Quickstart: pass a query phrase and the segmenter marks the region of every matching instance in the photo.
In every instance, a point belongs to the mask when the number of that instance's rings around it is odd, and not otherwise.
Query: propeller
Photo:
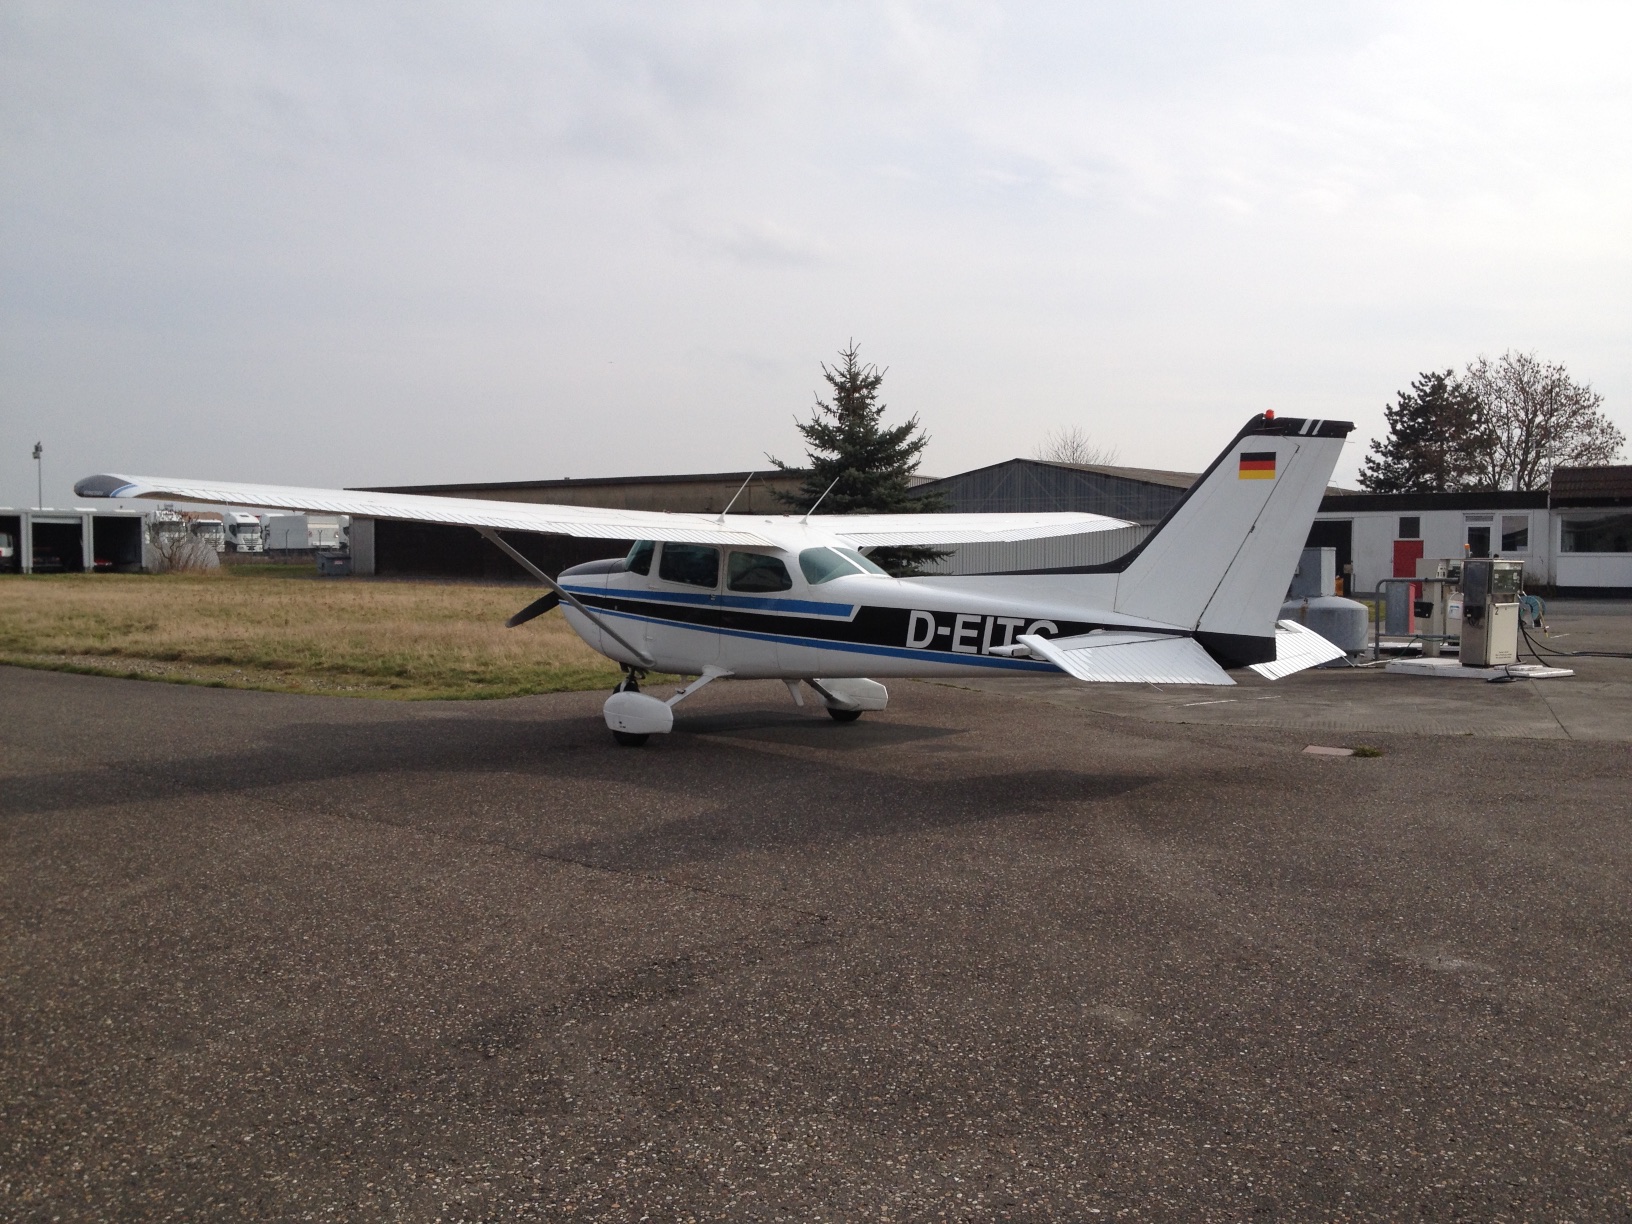
[[[551,610],[560,603],[560,595],[551,591],[507,619],[505,623],[506,628],[515,628]]]

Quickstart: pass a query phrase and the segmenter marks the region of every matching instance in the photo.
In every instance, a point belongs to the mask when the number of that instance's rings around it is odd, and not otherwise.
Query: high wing
[[[1054,513],[993,513],[867,514],[814,517],[811,522],[858,547],[899,546],[1008,542],[1108,531],[1133,525],[1125,521],[1095,514],[1058,512]]]
[[[746,517],[628,510],[435,496],[103,474],[85,478],[75,485],[76,496],[87,498],[158,499],[244,506],[620,540],[627,539],[772,547],[771,538],[739,523]],[[944,544],[1020,540],[1107,530],[1129,525],[1097,514],[954,514],[819,516],[809,521],[812,528],[863,548],[889,544]]]
[[[523,531],[590,538],[768,546],[772,541],[751,530],[722,524],[717,516],[471,499],[456,497],[201,481],[110,474],[89,477],[75,484],[76,495],[84,497],[163,499]]]

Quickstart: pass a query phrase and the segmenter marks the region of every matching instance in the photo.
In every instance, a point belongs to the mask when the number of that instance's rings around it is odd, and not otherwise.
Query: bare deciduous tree
[[[156,563],[155,568],[158,573],[195,573],[218,572],[220,568],[219,558],[212,543],[207,539],[191,532],[188,520],[178,516],[174,518],[155,517],[149,524],[150,539]]]
[[[1094,443],[1086,432],[1077,426],[1067,426],[1048,431],[1035,449],[1033,457],[1045,462],[1079,465],[1113,465],[1119,460],[1119,452],[1114,448]]]
[[[1475,483],[1489,489],[1529,490],[1546,488],[1555,467],[1614,463],[1626,437],[1601,410],[1602,396],[1586,384],[1575,383],[1561,364],[1542,362],[1533,354],[1508,352],[1494,361],[1482,356],[1470,364],[1461,383],[1480,404],[1480,425],[1475,451],[1479,470]]]

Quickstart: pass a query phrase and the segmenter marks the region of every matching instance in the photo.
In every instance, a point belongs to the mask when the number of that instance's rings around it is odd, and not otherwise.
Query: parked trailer
[[[270,552],[306,552],[319,549],[338,549],[346,546],[349,521],[345,516],[326,516],[295,514],[267,515],[264,521],[264,549]]]

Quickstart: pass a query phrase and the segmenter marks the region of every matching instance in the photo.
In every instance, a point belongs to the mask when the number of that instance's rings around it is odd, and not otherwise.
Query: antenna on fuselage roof
[[[747,477],[719,515],[719,522],[723,524],[726,515],[737,499],[746,488],[756,473],[750,470]]]
[[[842,470],[840,473],[821,495],[807,512],[802,521],[808,524],[809,519],[814,513],[816,509],[836,485],[845,473]]]

